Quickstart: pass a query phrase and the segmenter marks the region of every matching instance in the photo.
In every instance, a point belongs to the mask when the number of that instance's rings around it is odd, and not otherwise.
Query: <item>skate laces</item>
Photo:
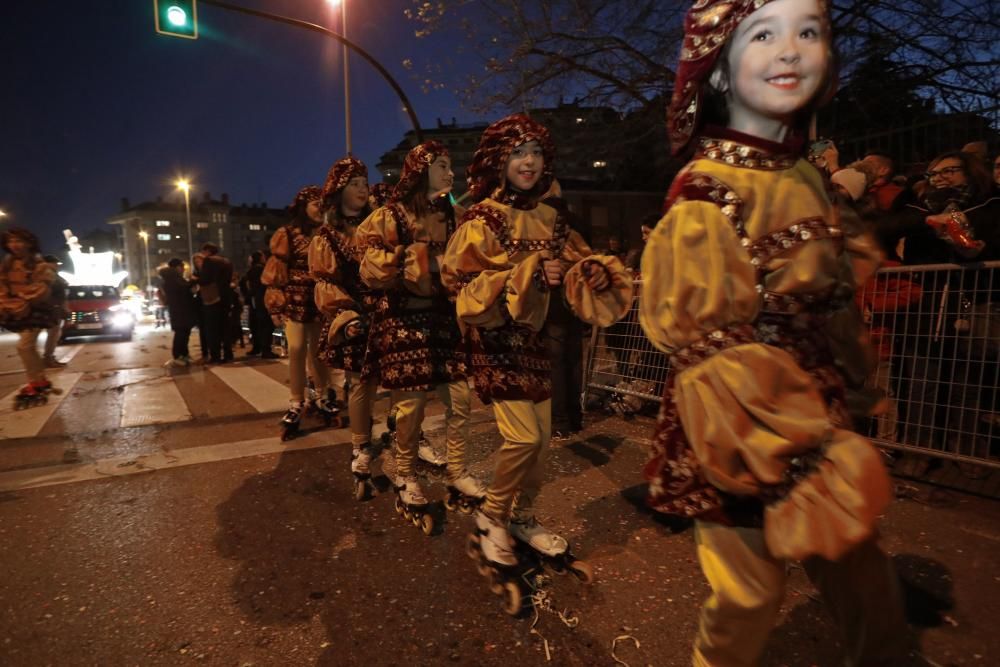
[[[427,504],[427,501],[416,477],[410,477],[401,480],[401,493],[405,491],[408,495],[410,504],[419,505]]]
[[[526,518],[516,517],[511,520],[511,531],[517,533],[523,540],[544,550],[550,550],[558,547],[563,550],[568,543],[565,539],[542,526],[534,515]]]

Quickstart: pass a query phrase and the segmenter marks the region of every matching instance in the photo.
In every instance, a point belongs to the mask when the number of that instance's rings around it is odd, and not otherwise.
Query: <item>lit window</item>
[[[598,160],[594,161],[592,166],[595,168],[605,168],[607,165],[606,161],[601,160]]]
[[[157,227],[169,227],[170,225],[170,221],[166,220],[157,220],[156,223],[155,223]]]
[[[577,124],[581,124],[584,122],[584,118],[580,117],[576,117],[575,121],[576,121]]]
[[[252,231],[260,231],[261,229],[261,225],[259,224],[250,224],[248,228]]]
[[[172,238],[171,234],[167,234],[159,233],[161,234],[157,234],[157,240],[162,241],[168,241]]]
[[[209,223],[205,222],[199,222],[195,224],[198,229],[206,229],[209,227]]]

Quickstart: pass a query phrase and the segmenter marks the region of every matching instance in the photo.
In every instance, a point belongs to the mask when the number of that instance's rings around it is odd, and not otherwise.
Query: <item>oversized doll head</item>
[[[349,156],[336,161],[329,171],[322,192],[322,208],[325,219],[331,223],[347,218],[361,216],[368,208],[369,187],[367,166],[356,158]]]
[[[297,194],[287,209],[293,222],[298,224],[313,225],[320,224],[322,220],[321,208],[322,192],[318,186],[310,185],[302,188]]]
[[[683,154],[706,123],[716,124],[766,139],[783,141],[787,131],[803,132],[814,109],[833,95],[837,82],[827,0],[697,0],[684,19],[685,33],[667,120],[672,154]]]
[[[547,192],[553,180],[555,147],[547,128],[524,114],[513,114],[493,123],[484,131],[468,171],[468,182],[473,202],[492,196],[500,199],[504,192],[512,190],[537,199]]]

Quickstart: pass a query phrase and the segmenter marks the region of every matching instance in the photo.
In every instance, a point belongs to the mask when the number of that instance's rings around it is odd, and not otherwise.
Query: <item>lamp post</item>
[[[190,182],[185,179],[180,179],[176,182],[176,186],[184,192],[187,230],[187,235],[189,254],[189,260],[190,266],[194,267],[193,260],[193,239],[191,223],[190,204]]]
[[[149,236],[148,232],[141,230],[138,234],[143,241],[144,245],[144,260],[146,283],[145,294],[147,299],[151,288],[149,262],[149,253],[148,244]]]
[[[343,43],[343,68],[344,88],[345,122],[346,151],[348,155],[352,154],[351,120],[350,97],[349,58],[349,50],[347,44]],[[346,8],[347,0],[328,0],[329,4],[334,7],[339,3],[341,10],[341,34],[346,40],[347,36],[347,17]]]

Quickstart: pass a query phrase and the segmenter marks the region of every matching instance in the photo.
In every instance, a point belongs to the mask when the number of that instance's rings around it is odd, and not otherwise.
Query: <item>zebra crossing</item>
[[[288,386],[278,379],[288,374],[285,364],[227,365],[193,369],[176,373],[160,368],[142,368],[97,372],[60,371],[49,375],[59,393],[51,393],[47,404],[26,410],[13,411],[15,390],[0,398],[0,441],[57,434],[72,429],[93,431],[185,422],[197,419],[283,412],[288,406]]]

